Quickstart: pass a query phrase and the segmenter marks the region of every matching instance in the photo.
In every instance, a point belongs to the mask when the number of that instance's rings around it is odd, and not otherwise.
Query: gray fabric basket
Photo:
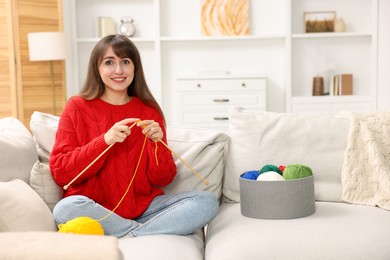
[[[315,212],[314,181],[313,175],[309,177],[291,180],[279,181],[261,181],[244,179],[240,177],[239,181],[240,187],[240,198],[241,214],[247,217],[261,219],[288,219],[299,218],[311,215]]]

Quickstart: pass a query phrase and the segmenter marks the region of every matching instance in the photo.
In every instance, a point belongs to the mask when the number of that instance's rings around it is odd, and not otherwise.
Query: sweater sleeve
[[[108,147],[104,140],[103,134],[97,136],[87,143],[82,143],[79,136],[85,134],[86,130],[83,124],[79,124],[76,119],[77,110],[74,106],[71,101],[66,107],[61,117],[56,135],[56,139],[50,158],[50,168],[54,179],[58,185],[63,186],[67,184],[71,181]],[[107,152],[75,181],[74,184],[80,183],[80,182],[97,173],[99,168],[103,165]]]

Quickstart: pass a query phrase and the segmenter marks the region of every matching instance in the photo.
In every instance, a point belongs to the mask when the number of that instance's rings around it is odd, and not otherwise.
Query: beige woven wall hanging
[[[201,22],[202,34],[206,36],[226,36],[249,35],[249,0],[201,0]]]

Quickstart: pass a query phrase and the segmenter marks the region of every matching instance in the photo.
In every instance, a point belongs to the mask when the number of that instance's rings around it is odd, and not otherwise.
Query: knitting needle
[[[157,140],[160,142],[168,149],[184,164],[201,180],[205,185],[209,185],[208,181],[204,179],[201,175],[182,158],[169,147],[165,142],[160,139]]]
[[[203,178],[193,167],[182,158],[165,143],[165,142],[158,138],[159,143],[160,142],[168,149],[184,164],[206,185],[209,185],[208,181]],[[115,144],[116,143],[112,144],[108,147],[93,161],[81,172],[72,180],[66,185],[62,188],[65,190],[67,190],[71,184],[75,181],[86,171],[99,159]],[[139,123],[139,120],[131,125],[129,129],[131,129],[135,124]]]
[[[72,180],[66,185],[62,188],[65,190],[67,190],[72,183],[73,185],[73,181],[74,182],[86,171],[99,159],[116,143],[114,143],[109,146],[94,160],[81,172]],[[138,123],[139,121],[135,122],[128,128],[130,129]]]
[[[209,185],[208,181],[203,178],[193,167],[182,158],[174,151],[162,140],[159,138],[156,139],[160,142],[175,155],[178,159],[192,171],[207,187]],[[144,128],[143,126],[142,128]]]

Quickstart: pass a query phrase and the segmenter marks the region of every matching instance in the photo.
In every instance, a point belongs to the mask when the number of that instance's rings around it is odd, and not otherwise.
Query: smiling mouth
[[[126,77],[121,77],[119,78],[112,78],[113,81],[118,82],[122,82],[126,80]]]

